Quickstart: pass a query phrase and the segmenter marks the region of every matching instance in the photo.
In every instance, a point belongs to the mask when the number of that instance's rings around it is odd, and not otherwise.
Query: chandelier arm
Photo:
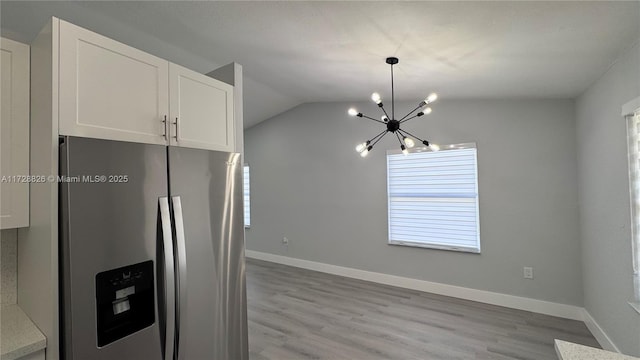
[[[403,120],[422,107],[420,104],[419,106],[418,106],[414,109],[412,110],[408,113],[402,118],[398,121],[403,122]]]
[[[370,120],[375,121],[379,123],[386,124],[386,123],[380,120],[370,117],[366,115],[362,114],[362,117],[365,118],[366,118]]]
[[[385,131],[382,136],[381,136],[374,142],[370,145],[372,147],[376,145],[388,132],[389,131]]]
[[[426,141],[412,134],[405,130],[401,130],[399,129],[397,130],[401,132],[401,133],[405,133],[402,135],[409,135],[421,141],[421,142]]]
[[[396,131],[395,134],[401,146],[404,145],[401,139],[400,138],[399,132],[401,131]]]
[[[399,122],[402,123],[403,123],[410,120],[415,118],[419,116],[415,115],[414,116],[407,118]]]
[[[390,121],[391,119],[385,109],[383,105],[382,106],[382,102],[379,107],[381,108],[385,115]]]
[[[368,141],[371,142],[372,142],[387,132],[386,128],[385,130],[384,130],[380,133],[375,136]]]

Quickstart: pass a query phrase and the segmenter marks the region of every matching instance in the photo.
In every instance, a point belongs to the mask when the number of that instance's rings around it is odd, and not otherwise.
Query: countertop
[[[586,346],[568,342],[555,339],[555,348],[560,360],[638,360],[639,358],[629,356]]]
[[[23,311],[16,305],[2,305],[0,311],[0,360],[13,360],[40,350],[46,348],[46,339],[44,336]]]

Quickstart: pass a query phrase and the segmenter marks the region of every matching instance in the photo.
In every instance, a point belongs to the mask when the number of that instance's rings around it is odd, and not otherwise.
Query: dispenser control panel
[[[98,273],[95,278],[96,283],[97,339],[98,347],[102,347],[149,326],[155,322],[154,285],[154,265],[152,260],[143,262]]]

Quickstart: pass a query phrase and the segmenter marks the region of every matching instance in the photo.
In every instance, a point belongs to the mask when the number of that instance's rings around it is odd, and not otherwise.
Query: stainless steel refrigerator
[[[63,358],[77,360],[161,360],[239,360],[248,359],[242,187],[242,166],[240,154],[65,136],[60,143],[60,198],[61,343]]]

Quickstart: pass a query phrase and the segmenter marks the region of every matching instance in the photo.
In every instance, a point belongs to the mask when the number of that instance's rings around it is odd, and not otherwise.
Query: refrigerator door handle
[[[180,196],[173,196],[172,200],[176,239],[176,246],[178,266],[178,280],[177,305],[178,303],[176,317],[178,325],[180,322],[181,309],[187,304],[185,302],[187,297],[187,287],[186,289],[187,279],[186,252],[186,248],[184,232],[184,225],[182,211],[181,200]],[[176,332],[176,358],[179,353],[180,339],[180,326],[178,326]]]
[[[165,301],[166,309],[165,308],[166,319],[165,342],[165,360],[174,360],[174,348],[176,325],[176,303],[174,257],[173,251],[172,230],[169,203],[167,197],[159,197],[159,203],[162,231],[162,236],[164,256]]]

